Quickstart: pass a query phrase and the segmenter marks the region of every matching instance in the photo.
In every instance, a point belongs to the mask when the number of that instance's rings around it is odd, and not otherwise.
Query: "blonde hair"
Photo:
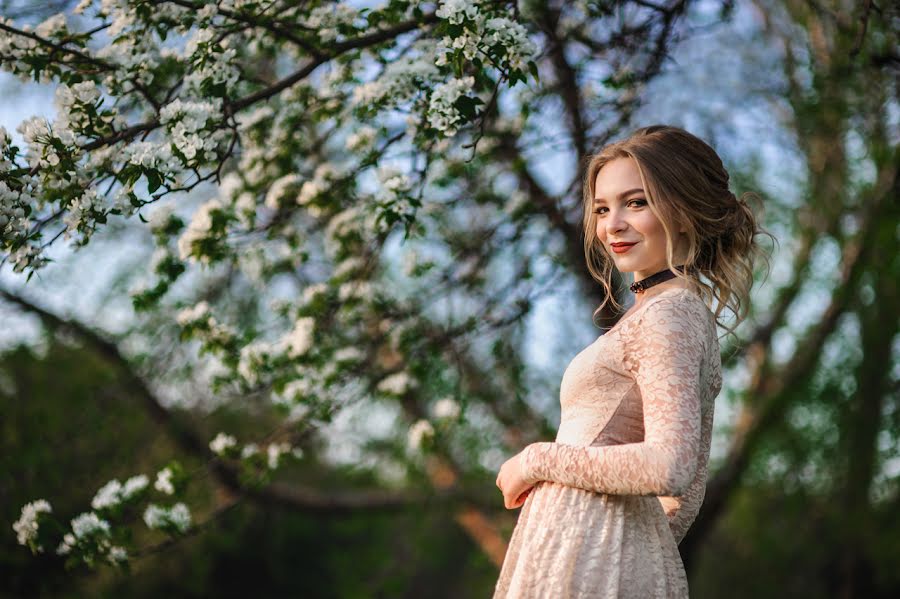
[[[769,269],[768,257],[754,238],[758,234],[773,236],[760,226],[757,216],[747,203],[747,199],[761,203],[759,195],[747,191],[738,198],[729,189],[729,176],[718,154],[702,140],[676,126],[654,125],[638,129],[627,138],[605,146],[599,153],[588,157],[583,187],[584,219],[584,249],[589,272],[604,288],[606,297],[594,313],[594,319],[609,301],[618,311],[623,307],[616,301],[611,282],[614,264],[612,258],[597,236],[596,229],[597,216],[592,208],[597,174],[604,165],[615,159],[629,157],[635,160],[650,209],[661,222],[666,236],[666,258],[669,268],[710,305],[716,298],[715,319],[730,335],[747,316],[756,259],[764,258]],[[684,274],[673,265],[674,244],[673,237],[682,227],[688,245]],[[720,321],[720,315],[727,306],[737,319],[730,329]]]

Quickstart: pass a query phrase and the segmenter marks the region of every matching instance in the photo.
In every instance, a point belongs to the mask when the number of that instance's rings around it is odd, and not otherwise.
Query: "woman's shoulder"
[[[705,300],[695,290],[685,287],[671,287],[646,300],[647,304],[634,320],[632,328],[639,330],[658,327],[682,329],[698,327],[703,328],[711,327],[715,330],[715,319]]]

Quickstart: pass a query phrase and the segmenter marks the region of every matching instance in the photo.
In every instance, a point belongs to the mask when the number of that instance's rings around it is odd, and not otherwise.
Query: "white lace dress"
[[[560,386],[561,422],[555,442],[532,443],[523,450],[522,464],[526,480],[535,484],[521,509],[494,592],[494,599],[641,598],[688,597],[687,579],[677,546],[697,515],[705,493],[715,399],[721,389],[721,358],[714,317],[701,297],[690,290],[674,286],[650,298],[577,355],[567,367]]]

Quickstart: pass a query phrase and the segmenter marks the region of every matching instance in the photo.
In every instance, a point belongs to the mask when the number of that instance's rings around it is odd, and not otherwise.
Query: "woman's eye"
[[[637,198],[639,199],[633,199],[628,201],[626,205],[630,205],[633,203],[638,203],[639,206],[646,205],[647,203],[645,199]],[[599,207],[594,210],[594,214],[603,214],[600,210],[606,210],[606,207]]]

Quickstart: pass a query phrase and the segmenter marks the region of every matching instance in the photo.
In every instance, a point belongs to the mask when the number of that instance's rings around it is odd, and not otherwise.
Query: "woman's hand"
[[[504,498],[504,504],[507,509],[514,509],[522,506],[534,486],[524,481],[521,466],[521,462],[522,452],[506,461],[501,467],[496,482],[502,493]]]

